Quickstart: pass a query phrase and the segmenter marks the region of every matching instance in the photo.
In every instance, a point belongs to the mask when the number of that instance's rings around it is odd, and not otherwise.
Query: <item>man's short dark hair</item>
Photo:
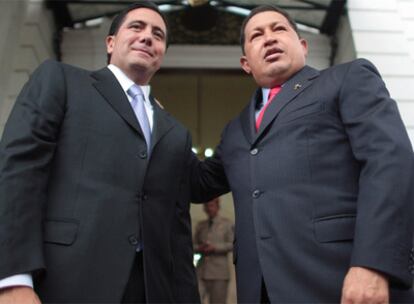
[[[296,23],[292,17],[288,14],[288,12],[276,6],[272,5],[262,5],[253,9],[249,14],[244,20],[241,27],[240,38],[240,42],[243,54],[244,56],[245,54],[245,46],[244,48],[246,36],[245,35],[245,29],[247,24],[253,16],[254,16],[260,13],[270,11],[276,12],[284,16],[295,31],[298,35],[300,38],[300,36]]]
[[[166,16],[160,11],[157,5],[149,1],[138,1],[123,9],[122,11],[117,14],[113,20],[109,29],[108,36],[112,36],[117,34],[126,17],[128,13],[136,9],[143,8],[151,9],[157,13],[161,16],[165,24],[167,30],[166,37],[166,45],[168,46],[169,37],[168,24]],[[110,64],[111,54],[107,54],[107,63]]]

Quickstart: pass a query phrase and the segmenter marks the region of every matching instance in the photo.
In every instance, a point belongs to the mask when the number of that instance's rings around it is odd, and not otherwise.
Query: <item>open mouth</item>
[[[270,60],[277,59],[279,55],[283,53],[283,50],[279,48],[275,47],[276,48],[272,48],[266,51],[264,58],[266,60]]]

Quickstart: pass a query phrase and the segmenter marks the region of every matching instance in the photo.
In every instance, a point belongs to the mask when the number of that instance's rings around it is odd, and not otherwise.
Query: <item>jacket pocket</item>
[[[75,241],[77,236],[79,224],[76,220],[68,219],[61,219],[57,220],[51,219],[45,219],[43,226],[44,231],[43,232],[44,243],[50,243],[64,245],[68,245],[66,246],[72,245]]]
[[[316,114],[323,112],[325,108],[324,103],[316,101],[313,101],[306,104],[301,105],[296,108],[289,109],[289,111],[281,117],[280,118],[280,123],[282,124],[290,122],[300,118]]]
[[[316,219],[314,223],[314,228],[315,236],[316,240],[323,243],[330,242],[346,241],[353,240],[355,231],[356,214],[345,214],[343,215],[338,215],[320,218]]]

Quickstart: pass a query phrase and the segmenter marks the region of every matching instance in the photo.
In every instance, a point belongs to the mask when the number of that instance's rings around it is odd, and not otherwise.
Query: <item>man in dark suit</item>
[[[197,283],[192,260],[191,227],[189,213],[189,172],[188,161],[191,151],[191,139],[187,130],[158,105],[150,94],[149,81],[159,68],[166,50],[168,35],[165,19],[156,6],[149,2],[138,2],[121,12],[114,20],[106,41],[110,66],[95,72],[91,72],[53,61],[44,62],[33,74],[19,96],[5,128],[0,149],[0,285],[0,303],[36,303],[40,300],[45,302],[132,303],[154,303],[199,302]],[[138,94],[131,94],[134,87]]]
[[[413,264],[413,198],[414,170],[413,151],[395,103],[390,97],[376,68],[366,60],[358,60],[319,71],[306,65],[307,43],[299,36],[295,23],[284,11],[272,6],[263,6],[253,10],[243,23],[241,35],[243,54],[241,61],[242,69],[253,76],[259,87],[246,108],[226,126],[214,156],[198,166],[193,172],[193,199],[204,200],[223,192],[229,186],[233,193],[236,217],[234,259],[236,267],[238,301],[250,303],[264,302],[279,303],[299,302],[306,303],[361,303],[414,302],[412,290],[402,291],[412,286]]]

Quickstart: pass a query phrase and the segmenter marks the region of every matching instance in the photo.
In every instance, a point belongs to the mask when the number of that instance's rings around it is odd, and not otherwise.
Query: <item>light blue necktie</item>
[[[138,120],[144,135],[147,145],[147,149],[148,153],[150,152],[151,142],[151,129],[148,117],[145,109],[143,92],[139,86],[134,84],[129,88],[127,92],[132,98],[131,105]]]

